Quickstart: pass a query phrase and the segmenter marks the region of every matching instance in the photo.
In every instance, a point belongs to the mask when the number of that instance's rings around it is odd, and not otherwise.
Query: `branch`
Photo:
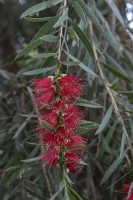
[[[63,22],[60,26],[59,40],[58,47],[58,55],[57,58],[59,62],[61,58],[61,50],[62,42],[63,28]],[[67,5],[67,1],[65,0],[64,1],[62,9],[62,15],[65,13]]]
[[[90,22],[90,32],[92,41],[92,45],[94,53],[94,54],[96,65],[99,71],[100,77],[101,78],[106,89],[110,97],[114,110],[115,113],[118,119],[120,124],[121,124],[123,131],[126,137],[127,143],[130,149],[132,156],[133,158],[133,151],[129,136],[128,135],[124,122],[122,118],[118,107],[115,101],[112,91],[109,86],[109,81],[108,83],[107,79],[105,83],[105,77],[103,71],[99,62],[98,56],[94,42],[93,37],[93,31],[92,22]]]

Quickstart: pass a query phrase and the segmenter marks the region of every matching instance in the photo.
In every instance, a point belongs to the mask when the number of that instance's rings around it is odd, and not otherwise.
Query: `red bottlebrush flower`
[[[80,79],[73,76],[64,75],[66,76],[43,78],[31,81],[33,86],[34,86],[34,90],[36,106],[41,110],[40,115],[41,113],[40,120],[47,122],[49,126],[53,127],[55,131],[53,132],[48,128],[43,126],[40,121],[36,130],[38,134],[38,137],[40,141],[40,144],[44,145],[45,144],[47,148],[46,152],[43,153],[41,157],[42,162],[50,167],[62,163],[66,169],[67,168],[70,170],[75,170],[79,168],[79,162],[84,151],[82,147],[85,143],[85,140],[80,136],[75,134],[77,127],[79,127],[79,121],[81,120],[83,113],[75,106],[71,105],[82,93],[83,89],[80,83]]]
[[[78,169],[79,166],[80,156],[75,153],[73,152],[75,151],[68,151],[70,152],[66,152],[65,157],[64,155],[66,163],[66,167],[70,170],[75,171],[77,169]]]
[[[43,78],[39,79],[36,79],[32,80],[32,84],[34,87],[34,89],[36,104],[39,108],[40,107],[44,104],[48,104],[53,100],[54,94],[54,88],[52,84],[52,78]]]
[[[73,145],[68,145],[70,139],[68,139],[72,137],[70,136],[74,134],[74,130],[73,129],[69,130],[65,129],[65,127],[63,126],[59,126],[56,131],[56,133],[52,133],[48,131],[46,131],[42,126],[42,130],[41,131],[43,132],[40,132],[41,134],[42,139],[44,143],[49,145],[50,147],[54,146],[61,147],[61,146],[63,147],[64,146],[69,147]],[[74,142],[73,144],[75,144]]]
[[[70,137],[70,139],[68,139],[66,146],[72,148],[70,147],[77,146],[78,152],[80,148],[83,152],[83,150],[82,145],[83,147],[85,143],[85,139],[82,137],[77,135],[75,136]]]
[[[76,127],[79,123],[79,122],[81,119],[82,114],[81,111],[80,113],[78,109],[73,106],[69,105],[64,111],[64,113],[63,117],[65,122],[64,122],[66,127],[68,128],[72,127]]]
[[[42,159],[43,165],[48,165],[49,167],[49,168],[53,166],[57,163],[57,159],[58,151],[54,148],[53,148],[49,150],[48,151],[43,153],[40,158],[41,161]]]
[[[48,123],[53,127],[55,127],[57,122],[58,114],[55,110],[50,109],[45,111],[44,111],[41,118],[42,120],[47,122]]]
[[[80,83],[79,83],[81,79],[78,78],[70,75],[66,75],[62,77],[57,80],[58,84],[60,88],[60,95],[62,99],[66,102],[69,102],[73,100],[76,100],[78,96],[79,96],[83,93],[82,91],[82,87]]]
[[[128,197],[128,195],[130,188],[131,185],[129,184],[124,184],[122,188],[122,189],[116,191],[116,192],[121,193],[125,193],[126,195],[126,197],[122,200],[133,200],[133,192],[130,193]]]

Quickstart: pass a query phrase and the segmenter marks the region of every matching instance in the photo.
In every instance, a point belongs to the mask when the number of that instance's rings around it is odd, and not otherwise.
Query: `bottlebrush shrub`
[[[36,129],[39,139],[41,144],[46,146],[46,151],[41,154],[40,159],[45,166],[46,164],[49,168],[53,166],[57,165],[64,169],[68,172],[70,170],[72,171],[80,169],[79,163],[84,152],[85,139],[81,136],[79,136],[77,130],[80,125],[80,121],[84,115],[74,104],[75,101],[78,101],[78,97],[83,94],[83,86],[81,83],[81,79],[70,75],[61,75],[63,74],[53,77],[51,76],[47,78],[35,79],[32,80],[32,85],[34,89],[35,102],[40,112],[40,119],[38,123],[38,127]]]

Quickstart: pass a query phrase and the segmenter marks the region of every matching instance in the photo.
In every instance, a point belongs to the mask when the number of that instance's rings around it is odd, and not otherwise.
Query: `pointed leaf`
[[[64,50],[64,51],[70,58],[71,59],[75,62],[79,62],[79,66],[84,70],[93,76],[99,77],[90,69],[90,68],[85,65],[79,60],[73,56],[69,53]]]
[[[53,65],[54,61],[54,57],[52,56],[50,57],[48,57],[42,65],[41,68],[51,67]]]
[[[44,197],[38,194],[34,191],[24,186],[24,189],[31,195],[38,198],[40,200],[44,200]]]
[[[118,77],[126,81],[131,82],[131,80],[123,74],[115,69],[104,63],[101,63],[102,65],[112,73]]]
[[[43,22],[48,21],[53,19],[53,17],[49,17],[39,18],[35,18],[28,17],[24,18],[28,21],[35,22]]]
[[[60,0],[51,0],[37,4],[34,6],[33,6],[27,10],[21,15],[21,19],[30,15],[32,15],[46,9],[56,5],[60,3],[62,1]]]
[[[78,200],[83,200],[80,196],[72,187],[68,186],[72,193],[76,196]]]
[[[109,168],[106,172],[101,182],[102,185],[114,172],[119,166],[124,158],[127,152],[127,150],[125,150],[122,156],[121,156],[117,158],[116,159]]]
[[[79,4],[85,13],[89,18],[95,25],[100,32],[105,38],[116,52],[118,53],[119,49],[118,50],[118,46],[115,40],[112,39],[109,35],[107,30],[101,26],[101,25],[95,14],[93,12],[87,5],[83,0],[73,0],[76,1],[78,4],[79,2]]]
[[[45,41],[41,40],[38,39],[34,41],[29,44],[25,47],[17,54],[16,59],[17,59],[22,56],[25,55],[26,55],[32,50],[44,43],[44,42]]]
[[[66,172],[64,172],[65,174],[66,179],[69,184],[72,185],[73,183]]]
[[[85,146],[81,145],[76,145],[78,146],[72,146],[65,149],[67,150],[75,150],[85,148]]]
[[[35,162],[33,161],[38,161],[40,157],[36,157],[34,158],[23,160],[21,160],[21,162],[28,163]]]
[[[79,164],[84,165],[88,165],[88,164],[81,160],[79,163]]]
[[[45,127],[48,131],[55,132],[55,130],[50,124],[45,121],[41,121],[43,126],[44,126],[44,129]]]
[[[117,18],[123,26],[125,26],[124,21],[122,15],[121,15],[119,10],[116,5],[114,0],[105,0],[112,10]]]
[[[77,25],[74,21],[70,20],[71,23],[75,31],[79,38],[82,42],[86,48],[93,59],[95,58],[94,55],[93,49],[91,44],[86,36],[83,32]]]
[[[76,34],[74,30],[72,29],[74,28],[68,27],[67,26],[68,31],[73,39],[74,39],[77,45],[78,47],[79,45],[79,39]]]
[[[112,113],[113,110],[112,105],[111,105],[108,110],[106,114],[103,119],[101,124],[96,132],[96,135],[102,132],[107,125],[111,117]]]
[[[45,58],[53,56],[54,56],[58,53],[38,53],[40,54],[34,53],[30,53],[29,55],[34,58]]]
[[[99,29],[99,30],[104,31],[104,30],[97,19],[94,14],[84,1],[80,0],[72,0],[78,3],[81,7],[85,13],[89,18],[90,19],[95,23],[96,27],[100,28]]]
[[[124,152],[125,143],[126,139],[126,136],[123,129],[123,132],[121,142],[120,152],[120,156],[121,158]]]
[[[62,64],[68,66],[79,65],[80,63],[81,62],[68,61],[64,61],[66,62],[61,62]]]
[[[77,103],[76,101],[76,105],[85,107],[90,108],[103,108],[103,106],[101,106],[101,105],[96,103],[92,101],[88,101],[84,99],[80,98],[79,98]]]
[[[50,35],[46,35],[40,38],[40,39],[45,41],[48,42],[58,42],[59,41],[59,37],[58,36]]]
[[[44,36],[51,30],[58,19],[58,17],[54,17],[54,18],[48,21],[38,32],[33,38],[31,42],[32,42],[38,39],[43,36]]]
[[[49,67],[47,68],[37,69],[35,70],[24,72],[23,75],[29,75],[27,76],[35,75],[48,72],[49,71],[53,69],[55,69],[55,67]]]
[[[99,127],[99,124],[98,124],[94,122],[83,120],[82,121],[81,119],[80,124],[81,129],[94,129]]]
[[[83,22],[86,28],[87,24],[87,23],[85,15],[81,7],[76,1],[72,0],[72,4],[75,9],[75,10]]]
[[[62,24],[65,22],[63,21],[66,21],[68,17],[68,11],[64,12],[64,13],[58,20],[54,26],[54,28],[56,28]]]
[[[59,190],[60,191],[58,191],[48,200],[53,200],[57,197],[64,187],[63,185]]]

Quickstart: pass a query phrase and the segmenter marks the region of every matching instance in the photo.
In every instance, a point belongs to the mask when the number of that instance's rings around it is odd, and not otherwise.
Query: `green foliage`
[[[66,200],[109,199],[107,200],[118,199],[117,194],[113,192],[124,184],[131,183],[133,178],[133,154],[132,150],[133,128],[133,87],[132,83],[133,71],[132,73],[133,62],[132,58],[133,52],[129,44],[132,40],[128,34],[125,27],[126,22],[122,9],[114,0],[110,1],[105,0],[86,2],[82,0],[70,0],[65,11],[62,13],[63,0],[48,0],[31,6],[20,16],[28,21],[28,25],[33,23],[31,30],[35,29],[36,33],[31,34],[33,38],[29,44],[25,44],[23,48],[18,54],[15,62],[16,68],[14,72],[11,65],[12,59],[1,57],[0,70],[1,81],[1,98],[0,119],[1,123],[0,138],[0,171],[1,175],[0,190],[0,199],[5,200],[29,199],[31,195],[33,200],[40,199],[52,200],[56,199],[61,200]],[[61,64],[61,73],[75,74],[83,79],[85,83],[85,95],[76,101],[75,105],[85,113],[85,120],[80,121],[80,130],[77,129],[76,134],[81,134],[85,136],[87,142],[84,159],[80,162],[83,172],[69,173],[64,170],[63,174],[60,174],[59,169],[45,170],[45,162],[42,168],[38,160],[40,153],[40,145],[36,145],[36,139],[34,128],[37,118],[31,105],[31,97],[27,85],[28,76],[37,76],[42,77],[54,74],[56,65],[55,63]],[[59,43],[60,38],[62,42],[61,47],[61,63],[58,63],[57,58]],[[46,122],[42,121],[42,124],[46,129],[54,132],[54,129]],[[27,35],[23,28],[20,31],[22,36]],[[60,27],[64,28],[60,37]],[[72,151],[82,146],[75,146]]]

